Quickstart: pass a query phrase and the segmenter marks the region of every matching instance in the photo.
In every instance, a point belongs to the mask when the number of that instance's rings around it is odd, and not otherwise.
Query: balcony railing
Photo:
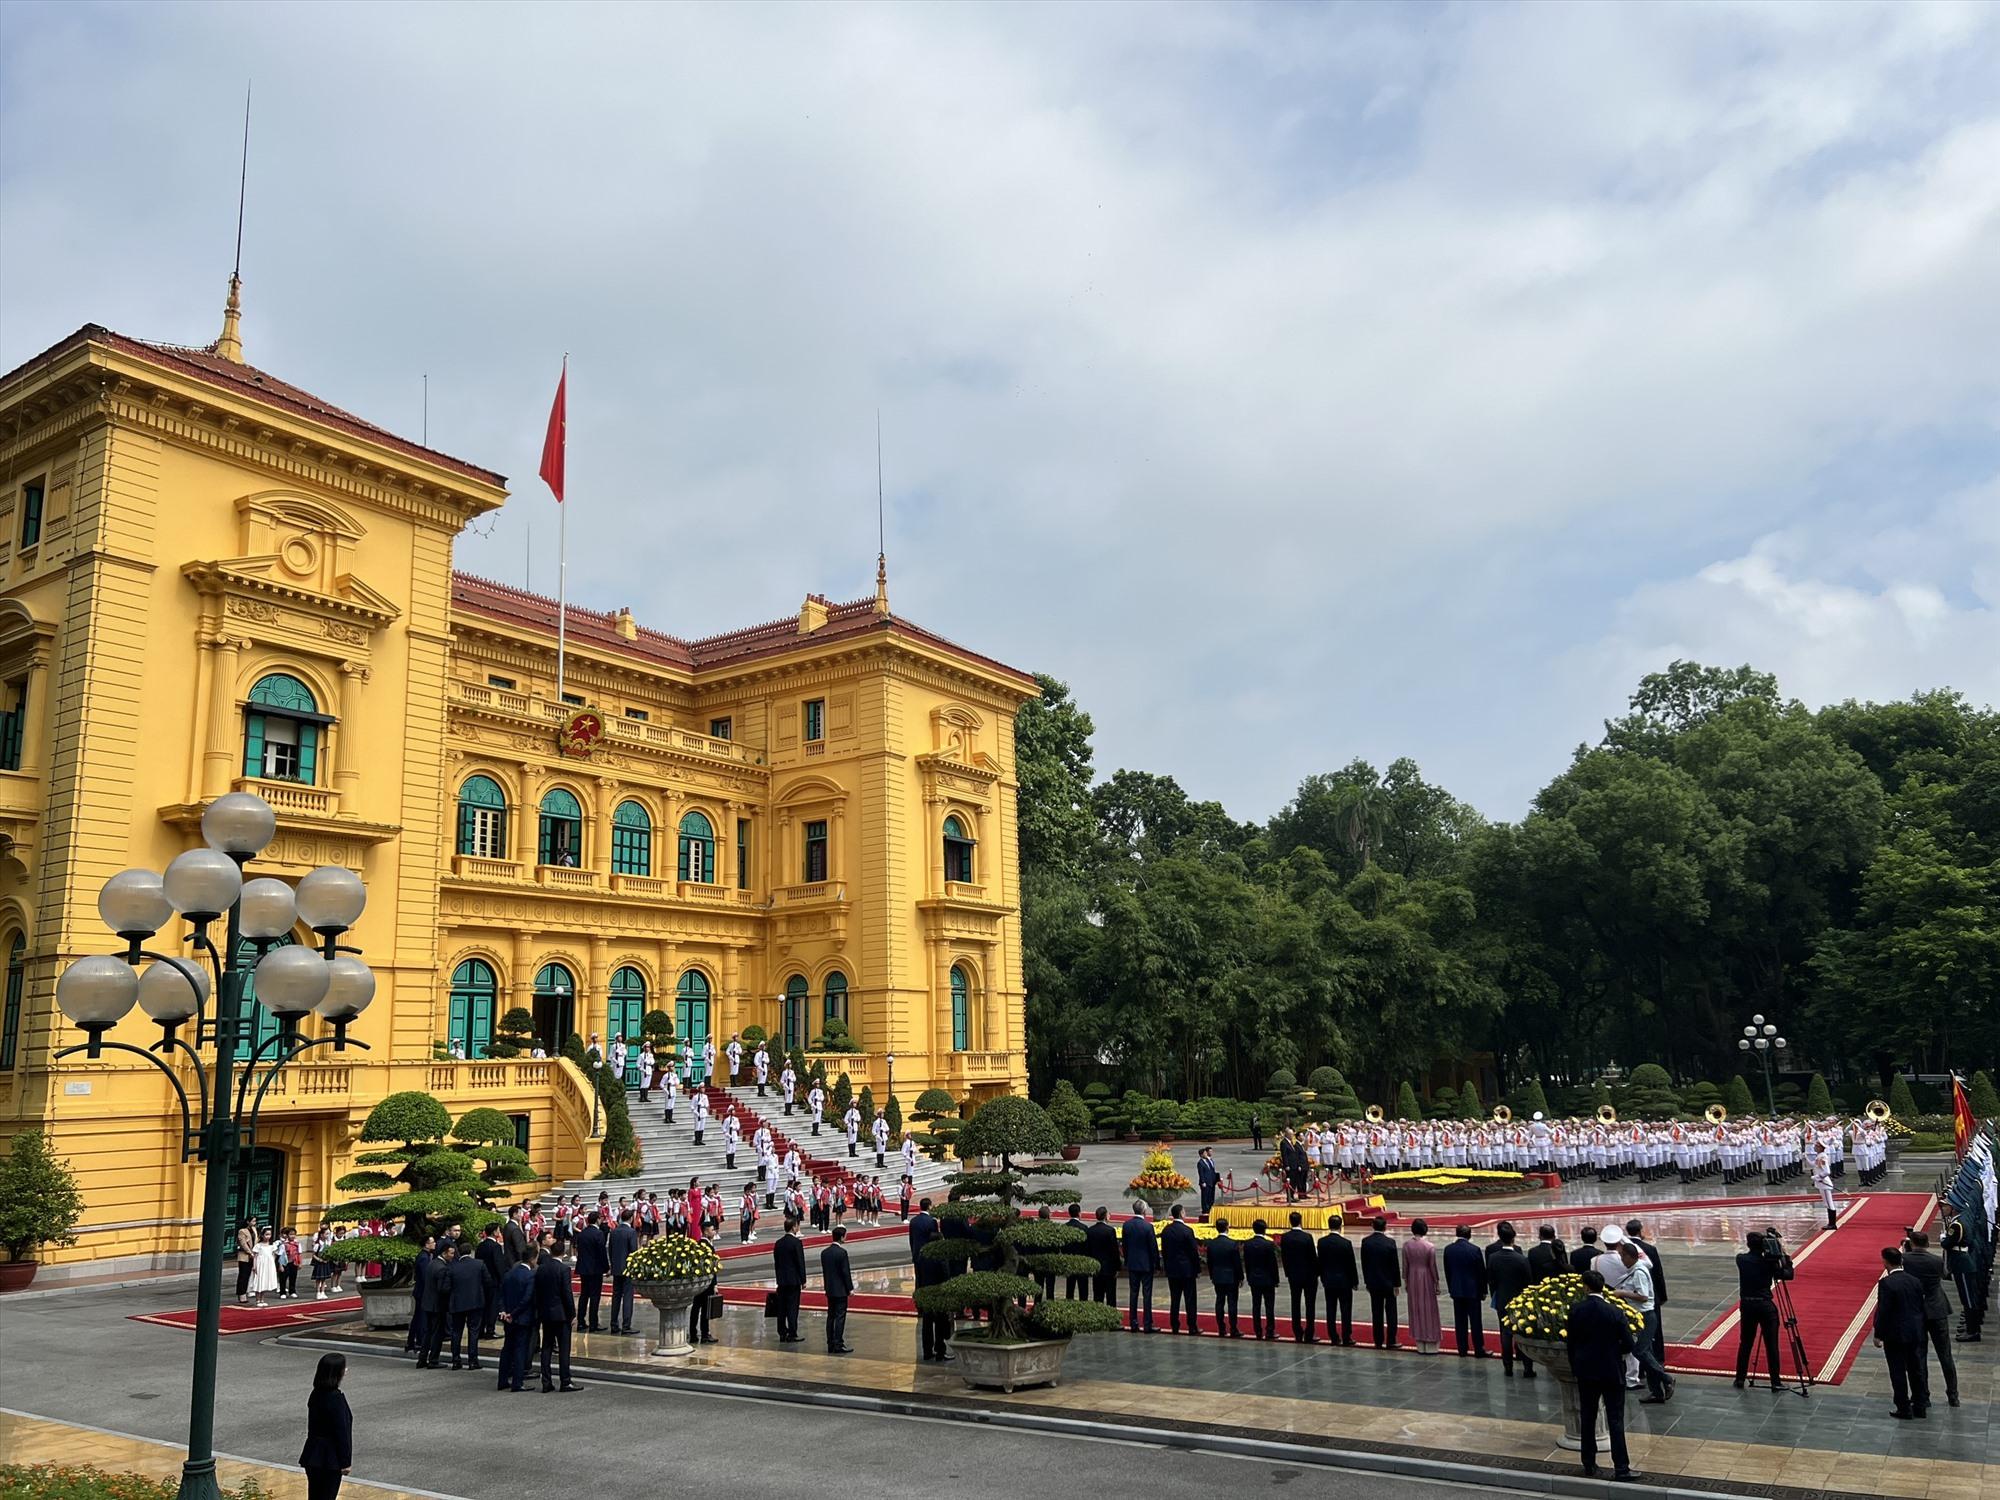
[[[775,888],[775,896],[785,904],[801,904],[827,900],[835,894],[837,887],[834,881],[821,881]]]
[[[1007,1051],[955,1051],[946,1055],[948,1071],[953,1078],[965,1080],[1003,1080],[1009,1076],[1016,1059],[1024,1058],[1024,1053]]]
[[[665,894],[666,882],[658,878],[614,873],[610,878],[611,889],[616,893],[634,896],[659,897]]]
[[[538,865],[535,872],[537,882],[547,887],[577,889],[595,889],[599,884],[598,872],[590,869],[562,866]]]
[[[756,753],[752,747],[694,731],[608,713],[605,717],[607,735],[615,740],[683,751],[744,765],[756,764]],[[522,718],[537,724],[563,722],[576,710],[574,705],[476,683],[454,682],[450,689],[453,701],[470,708]]]
[[[281,780],[245,777],[236,779],[233,784],[234,790],[253,793],[263,798],[281,818],[287,815],[324,818],[334,816],[338,813],[339,793],[330,788]]]
[[[521,866],[513,861],[459,854],[453,856],[453,872],[457,877],[470,880],[515,882],[521,878]]]

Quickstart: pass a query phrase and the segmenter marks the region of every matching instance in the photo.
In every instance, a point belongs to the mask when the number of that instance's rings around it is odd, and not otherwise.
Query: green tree
[[[1919,1112],[1906,1077],[1899,1073],[1893,1078],[1887,1102],[1894,1116],[1905,1121],[1916,1116]]]
[[[931,1160],[941,1162],[952,1156],[955,1140],[963,1125],[957,1100],[946,1089],[932,1088],[921,1092],[914,1103],[912,1117],[922,1127],[917,1133],[919,1147]]]
[[[1459,1118],[1470,1121],[1484,1119],[1487,1113],[1479,1093],[1476,1081],[1468,1078],[1461,1089],[1459,1099]]]
[[[1617,1102],[1621,1117],[1654,1120],[1670,1119],[1681,1112],[1681,1101],[1666,1070],[1658,1065],[1648,1063],[1634,1068]]]
[[[1983,1069],[1975,1072],[1968,1087],[1968,1099],[1975,1116],[1983,1120],[2000,1116],[2000,1091],[1996,1091],[1994,1080],[1989,1072]]]
[[[900,1140],[903,1133],[904,1123],[903,1112],[897,1096],[892,1092],[888,1096],[884,1111],[885,1116],[891,1135],[892,1141]]]
[[[1811,1077],[1805,1094],[1805,1108],[1808,1114],[1817,1117],[1829,1115],[1833,1112],[1833,1101],[1824,1077],[1816,1071]]]
[[[70,1165],[54,1155],[42,1130],[30,1129],[15,1133],[8,1156],[0,1159],[0,1242],[13,1262],[28,1260],[45,1245],[69,1246],[75,1243],[75,1229],[82,1216],[84,1204]]]
[[[862,1132],[865,1137],[868,1133],[878,1109],[870,1086],[864,1084],[861,1090],[858,1102],[859,1111],[862,1117]]]
[[[1417,1120],[1423,1118],[1419,1104],[1411,1084],[1406,1080],[1399,1085],[1396,1098],[1395,1117],[1404,1120]]]
[[[1747,1082],[1740,1073],[1731,1077],[1724,1089],[1722,1101],[1732,1117],[1754,1115],[1757,1111],[1753,1096]]]
[[[1057,1082],[1046,1107],[1049,1115],[1063,1135],[1065,1143],[1069,1145],[1080,1145],[1092,1141],[1095,1133],[1092,1112],[1069,1080],[1064,1079]]]
[[[1537,1113],[1548,1114],[1548,1102],[1539,1079],[1530,1077],[1508,1097],[1509,1107],[1517,1118],[1524,1122],[1530,1120]]]
[[[847,1072],[842,1071],[835,1078],[831,1092],[832,1112],[835,1119],[843,1117],[855,1098],[850,1076]]]
[[[1089,801],[1094,778],[1091,739],[1094,730],[1090,715],[1073,702],[1067,686],[1049,675],[1036,675],[1041,696],[1022,705],[1015,718],[1015,761],[1019,790],[1018,837],[1022,866],[1073,883],[1083,881],[1091,862],[1097,831]]]

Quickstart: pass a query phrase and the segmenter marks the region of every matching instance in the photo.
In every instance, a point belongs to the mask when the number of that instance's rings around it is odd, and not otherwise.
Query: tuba
[[[1382,1107],[1372,1103],[1364,1110],[1364,1118],[1371,1124],[1382,1124],[1386,1118]]]
[[[1496,1123],[1504,1126],[1510,1123],[1513,1117],[1511,1109],[1503,1103],[1495,1106],[1492,1112],[1492,1118]]]
[[[1709,1123],[1717,1125],[1723,1124],[1727,1120],[1728,1112],[1725,1105],[1720,1102],[1716,1102],[1707,1107],[1704,1113],[1704,1117]]]
[[[1893,1114],[1891,1106],[1883,1100],[1877,1099],[1869,1102],[1864,1109],[1864,1114],[1872,1121],[1879,1123],[1889,1120]]]
[[[1595,1117],[1598,1122],[1605,1125],[1615,1125],[1618,1121],[1617,1111],[1612,1104],[1606,1103],[1598,1107],[1595,1113]]]

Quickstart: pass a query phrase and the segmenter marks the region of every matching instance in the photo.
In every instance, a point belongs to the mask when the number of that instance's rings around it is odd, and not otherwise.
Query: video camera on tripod
[[[1793,1367],[1792,1380],[1802,1397],[1808,1396],[1810,1384],[1815,1383],[1801,1335],[1789,1285],[1795,1278],[1796,1269],[1776,1226],[1768,1226],[1761,1232],[1748,1235],[1749,1246],[1763,1275],[1753,1280],[1751,1271],[1742,1271],[1742,1291],[1745,1298],[1768,1296],[1775,1307]]]

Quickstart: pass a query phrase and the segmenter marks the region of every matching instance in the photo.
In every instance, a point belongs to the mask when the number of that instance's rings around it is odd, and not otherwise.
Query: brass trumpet
[[[1495,1106],[1492,1112],[1492,1119],[1497,1123],[1504,1126],[1510,1123],[1513,1117],[1511,1109],[1503,1103]]]
[[[1725,1122],[1728,1116],[1727,1107],[1720,1102],[1716,1102],[1708,1106],[1704,1113],[1704,1117],[1709,1123],[1719,1125]]]
[[[1364,1111],[1364,1118],[1371,1124],[1382,1124],[1386,1117],[1382,1107],[1371,1103]]]
[[[1595,1118],[1599,1123],[1607,1125],[1615,1125],[1618,1121],[1617,1111],[1612,1104],[1607,1103],[1599,1106],[1595,1113]]]
[[[1879,1123],[1889,1120],[1893,1115],[1893,1111],[1890,1105],[1885,1101],[1878,1099],[1869,1102],[1864,1109],[1864,1114],[1872,1121]]]

